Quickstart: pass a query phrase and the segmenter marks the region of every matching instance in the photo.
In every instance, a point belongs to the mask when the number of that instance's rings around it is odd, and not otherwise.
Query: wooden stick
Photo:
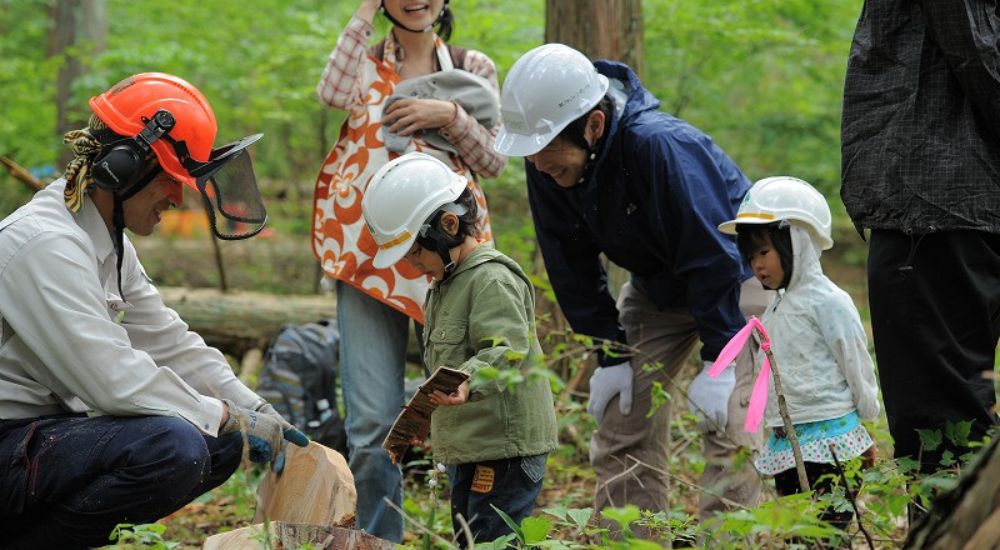
[[[20,181],[31,190],[35,192],[39,191],[44,188],[44,184],[36,178],[27,170],[9,158],[4,156],[0,156],[0,163],[5,167],[12,177]]]
[[[769,345],[762,345],[761,348],[765,353],[770,364],[777,397],[779,412],[782,418],[786,434],[791,444],[800,486],[801,492],[808,492],[810,488],[801,451],[795,430],[791,419],[788,413],[787,407],[780,380],[779,371],[772,352]],[[755,328],[754,330],[760,340],[765,341],[759,329]]]
[[[854,510],[859,528],[864,536],[871,550],[875,548],[872,538],[866,530],[862,522],[861,513],[854,494],[851,489],[847,478],[836,453],[834,444],[830,443],[828,447],[834,459],[835,465],[844,484],[845,492]]]

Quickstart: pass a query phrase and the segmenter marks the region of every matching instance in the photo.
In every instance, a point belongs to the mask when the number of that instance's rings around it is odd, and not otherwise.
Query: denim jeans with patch
[[[205,435],[184,419],[163,416],[127,417],[66,415],[33,419],[0,421],[0,548],[84,548],[109,544],[109,535],[118,523],[151,523],[179,509],[200,495],[224,482],[240,464],[243,440],[237,433],[217,438]]]
[[[451,513],[456,537],[463,548],[473,547],[463,534],[463,527],[459,519],[459,514],[468,525],[476,542],[489,542],[512,532],[510,528],[493,508],[493,506],[502,511],[518,524],[534,511],[535,501],[541,490],[548,453],[537,455],[455,465],[448,469],[451,486]]]

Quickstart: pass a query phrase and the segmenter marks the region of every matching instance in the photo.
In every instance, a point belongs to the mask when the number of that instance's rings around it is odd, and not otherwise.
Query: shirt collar
[[[105,262],[114,252],[114,246],[108,229],[97,208],[88,194],[84,199],[83,204],[80,210],[76,215],[78,225],[89,235],[94,245],[97,258],[99,262]]]

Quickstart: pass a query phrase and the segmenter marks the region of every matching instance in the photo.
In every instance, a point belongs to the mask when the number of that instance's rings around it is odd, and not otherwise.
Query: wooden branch
[[[836,468],[844,485],[845,493],[852,505],[859,528],[866,540],[870,549],[874,549],[875,546],[872,538],[865,528],[862,519],[861,511],[857,503],[855,495],[850,486],[849,482],[837,455],[834,443],[829,443],[828,448],[834,460]]]
[[[778,409],[783,421],[785,431],[791,445],[796,465],[796,469],[801,491],[808,492],[810,488],[800,447],[794,427],[788,411],[781,383],[777,364],[769,345],[761,344],[761,348],[765,353],[770,365],[778,403]],[[764,341],[763,335],[755,328],[759,340]]]
[[[428,380],[424,382],[399,414],[394,423],[382,446],[389,454],[393,463],[398,463],[407,449],[412,445],[422,442],[427,436],[430,430],[431,416],[437,406],[431,401],[429,396],[436,390],[446,394],[451,394],[463,383],[469,379],[469,375],[461,371],[444,367],[439,367]]]
[[[45,184],[36,178],[27,170],[9,158],[4,156],[0,156],[0,162],[7,170],[10,175],[22,183],[34,192],[39,191],[44,188]]]

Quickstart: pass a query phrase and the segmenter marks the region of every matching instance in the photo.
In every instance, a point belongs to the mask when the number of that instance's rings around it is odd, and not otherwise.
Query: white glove
[[[731,365],[727,368],[716,378],[709,377],[708,373],[713,363],[706,360],[703,364],[703,368],[690,384],[688,390],[689,410],[701,419],[700,426],[703,432],[716,431],[721,433],[725,431],[728,417],[728,401],[736,385],[735,366]]]
[[[590,378],[590,392],[587,410],[600,424],[609,403],[614,396],[619,395],[619,410],[623,416],[631,413],[633,394],[633,373],[631,364],[627,361],[620,364],[602,367],[598,367]]]

